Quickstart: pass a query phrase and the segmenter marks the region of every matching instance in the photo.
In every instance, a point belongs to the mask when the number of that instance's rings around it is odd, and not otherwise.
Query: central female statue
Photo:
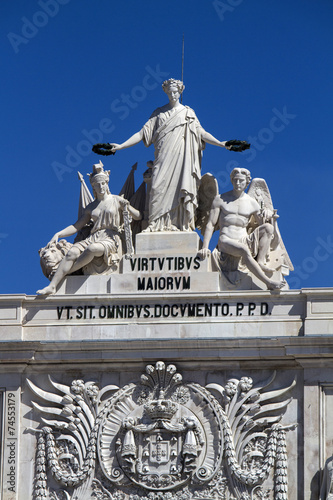
[[[169,103],[162,107],[156,109],[142,129],[122,144],[112,144],[112,152],[130,147],[138,143],[142,140],[147,147],[153,144],[155,149],[155,158],[152,170],[152,178],[149,205],[149,225],[146,231],[190,231],[195,229],[195,213],[197,205],[197,193],[201,176],[201,156],[206,142],[215,146],[225,147],[225,143],[218,140],[202,128],[194,111],[187,106],[183,106],[178,100],[185,87],[181,81],[170,78],[161,85],[169,99]]]

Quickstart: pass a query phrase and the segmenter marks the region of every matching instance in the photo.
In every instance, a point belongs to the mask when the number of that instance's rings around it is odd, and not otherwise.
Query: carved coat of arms
[[[279,422],[290,401],[282,396],[296,383],[282,389],[264,392],[275,378],[254,386],[251,378],[231,379],[225,385],[211,384],[205,387],[195,383],[184,382],[174,365],[159,361],[155,366],[148,365],[140,381],[123,387],[109,386],[99,389],[95,383],[76,380],[69,386],[57,383],[50,378],[53,391],[47,392],[28,381],[30,388],[47,406],[33,402],[33,406],[44,415],[49,414],[49,418],[41,417],[44,424],[38,435],[34,500],[87,500],[93,498],[104,500],[160,500],[223,499],[277,498],[284,500],[288,498],[287,485],[286,431],[294,426],[284,427]],[[274,476],[274,491],[271,495],[263,485],[271,472]],[[59,491],[48,488],[48,470],[60,485]]]

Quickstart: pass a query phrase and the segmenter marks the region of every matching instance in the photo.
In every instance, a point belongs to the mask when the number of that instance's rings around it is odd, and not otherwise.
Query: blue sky
[[[249,152],[238,154],[208,145],[203,156],[202,173],[210,172],[217,177],[221,192],[229,190],[228,172],[235,162],[251,170],[252,177],[265,177],[271,192],[274,205],[278,210],[280,231],[296,270],[289,280],[292,288],[329,287],[333,285],[332,150],[333,3],[329,0],[182,0],[174,1],[142,0],[113,1],[107,0],[1,0],[0,17],[2,75],[0,82],[2,100],[1,145],[3,218],[0,233],[1,276],[0,293],[33,293],[47,282],[40,269],[38,249],[46,244],[54,233],[76,220],[80,187],[76,171],[86,175],[100,158],[90,151],[90,142],[121,142],[140,129],[155,108],[168,102],[160,84],[166,78],[181,76],[181,46],[183,32],[185,36],[184,103],[194,109],[203,127],[220,140],[247,139],[254,145]],[[147,161],[153,158],[153,149],[140,144],[103,160],[106,168],[111,169],[110,191],[118,194],[132,165],[137,161],[136,186],[140,186]]]

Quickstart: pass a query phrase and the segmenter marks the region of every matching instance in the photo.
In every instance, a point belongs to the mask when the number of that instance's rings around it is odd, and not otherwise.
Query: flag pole
[[[184,71],[184,34],[183,32],[182,45],[182,58],[181,75],[181,80],[183,83]],[[182,105],[183,97],[183,92],[181,95],[181,103]]]

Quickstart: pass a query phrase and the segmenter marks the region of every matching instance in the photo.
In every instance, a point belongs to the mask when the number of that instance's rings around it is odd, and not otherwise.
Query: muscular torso
[[[247,226],[251,216],[259,211],[259,206],[256,201],[245,193],[244,193],[238,198],[236,198],[232,191],[231,191],[220,196],[220,198],[216,200],[215,206],[219,208],[219,216],[220,238],[221,242],[225,238],[229,238],[235,240],[240,241],[247,236]]]

